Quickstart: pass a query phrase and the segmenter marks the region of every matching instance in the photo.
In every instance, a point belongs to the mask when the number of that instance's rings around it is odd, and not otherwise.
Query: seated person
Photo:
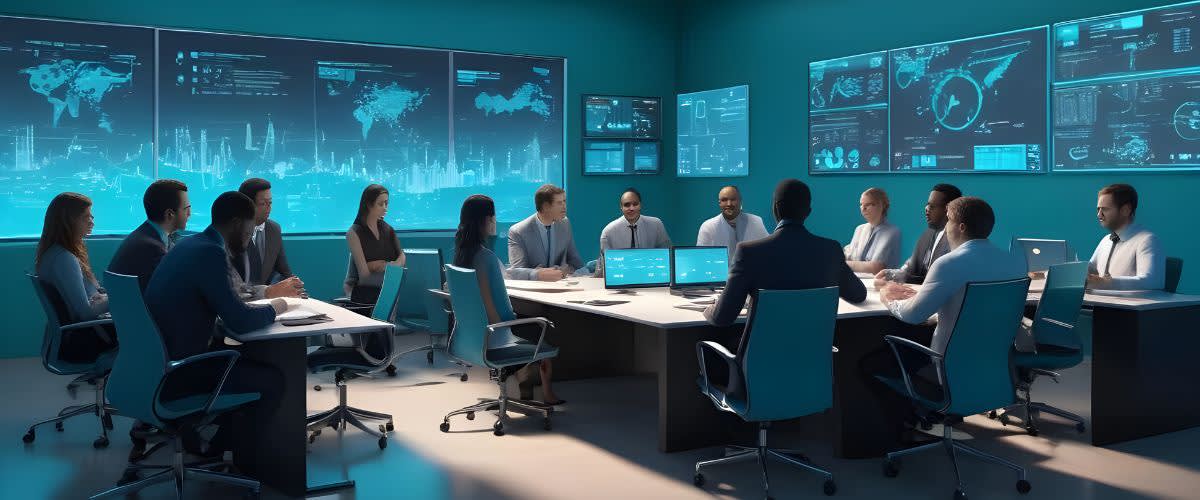
[[[191,207],[186,185],[180,181],[168,179],[161,179],[152,183],[145,192],[142,202],[148,219],[125,238],[111,260],[107,270],[119,274],[137,276],[140,288],[144,292],[157,266],[165,254],[173,247],[191,215]]]
[[[572,274],[585,265],[574,244],[571,226],[566,217],[566,199],[564,190],[551,184],[545,184],[535,192],[536,213],[510,227],[508,234],[508,247],[509,267],[505,275],[508,279],[555,281]]]
[[[641,215],[642,204],[640,192],[631,187],[623,191],[620,201],[622,216],[608,224],[603,230],[600,237],[601,256],[597,265],[597,274],[603,277],[603,254],[609,249],[654,248],[668,248],[672,245],[670,239],[661,220],[654,217]]]
[[[234,256],[234,267],[243,281],[252,286],[269,285],[277,275],[280,281],[291,280],[294,276],[288,263],[284,250],[280,225],[270,218],[273,201],[271,185],[267,180],[259,178],[251,178],[242,183],[238,191],[255,202],[256,209],[254,233],[245,253]],[[291,288],[298,288],[293,281]]]
[[[864,191],[860,198],[860,211],[866,223],[859,225],[855,230],[850,244],[844,247],[845,256],[849,267],[856,272],[875,274],[884,269],[896,267],[899,263],[901,238],[900,229],[888,222],[886,218],[890,204],[887,194],[881,189],[873,187]]]
[[[379,295],[386,265],[390,263],[397,263],[402,267],[405,262],[405,254],[395,231],[384,219],[387,213],[389,200],[388,190],[380,184],[371,184],[363,191],[355,221],[345,235],[353,263],[349,268],[347,278],[344,284],[344,291],[354,303],[375,305]]]
[[[35,253],[35,267],[39,280],[57,293],[66,309],[67,318],[59,318],[61,322],[72,323],[93,320],[108,312],[108,299],[91,270],[87,248],[83,239],[95,228],[91,210],[92,202],[87,196],[77,193],[66,192],[56,196],[47,207],[42,233]],[[102,328],[68,332],[61,337],[58,357],[64,361],[78,363],[90,363],[103,353],[116,347],[116,335],[110,325]]]
[[[1156,236],[1148,230],[1134,222],[1138,201],[1136,190],[1128,184],[1112,184],[1100,190],[1097,205],[1097,215],[1100,225],[1111,233],[1101,239],[1089,261],[1089,274],[1086,285],[1090,289],[1135,290],[1162,290],[1165,286],[1166,257]]]
[[[933,262],[949,251],[949,246],[944,237],[944,229],[946,222],[946,205],[963,194],[957,187],[947,184],[937,184],[933,188],[925,205],[924,212],[928,227],[918,239],[911,256],[900,269],[885,269],[878,272],[875,277],[875,288],[879,289],[888,282],[921,284]]]
[[[494,239],[497,230],[494,203],[492,199],[483,195],[472,195],[465,200],[461,210],[460,221],[455,238],[454,265],[475,270],[482,294],[482,301],[487,312],[489,325],[516,319],[504,285],[503,267],[499,259],[485,243]],[[532,336],[525,340],[536,342],[541,330],[538,325],[519,325],[516,333],[507,328],[498,330],[489,337],[488,348],[497,348],[519,342],[518,337]],[[566,402],[557,397],[552,387],[552,359],[539,361],[539,372],[542,383],[544,403],[551,405],[560,405]],[[521,382],[521,399],[532,400],[532,388]]]
[[[699,229],[696,246],[726,246],[731,259],[738,243],[764,238],[768,235],[761,217],[742,210],[742,198],[739,190],[735,185],[724,186],[719,192],[718,199],[719,214],[703,222]]]

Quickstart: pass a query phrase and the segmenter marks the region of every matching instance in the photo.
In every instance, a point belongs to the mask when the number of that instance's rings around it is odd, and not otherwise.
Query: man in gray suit
[[[280,225],[269,218],[273,202],[270,182],[264,179],[251,177],[242,183],[238,191],[255,202],[254,232],[244,251],[231,257],[232,266],[244,283],[253,289],[249,291],[257,298],[265,297],[270,298],[290,296],[299,296],[303,288],[303,283],[293,275],[284,252]],[[268,286],[277,273],[280,281],[274,285]]]
[[[508,246],[509,266],[506,276],[512,279],[554,281],[561,279],[584,265],[575,245],[569,223],[566,219],[566,201],[564,189],[546,183],[535,192],[536,213],[510,227],[508,234]]]

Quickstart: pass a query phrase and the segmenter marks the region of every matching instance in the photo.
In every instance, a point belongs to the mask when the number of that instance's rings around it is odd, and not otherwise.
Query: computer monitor
[[[615,289],[662,287],[670,285],[670,249],[609,249],[604,252],[604,269],[605,289]]]
[[[725,285],[728,274],[728,249],[724,246],[686,246],[671,248],[672,288],[687,287],[712,287]]]
[[[1071,260],[1069,253],[1067,242],[1062,240],[1023,238],[1014,238],[1012,247],[1012,251],[1017,252],[1025,258],[1028,272],[1036,272],[1047,271],[1050,266],[1067,262]]]

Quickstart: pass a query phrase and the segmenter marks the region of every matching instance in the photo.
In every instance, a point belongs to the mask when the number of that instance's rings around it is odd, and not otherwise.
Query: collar
[[[985,238],[975,238],[967,241],[959,245],[957,249],[958,250],[970,249],[975,247],[984,245],[988,240]]]
[[[1120,237],[1120,241],[1127,241],[1130,237],[1140,232],[1142,228],[1137,224],[1132,222],[1120,230],[1115,233]]]
[[[537,221],[539,225],[544,226],[550,226],[554,225],[557,221],[552,221],[548,224],[547,224],[542,220],[541,215],[540,213],[535,213],[534,216],[535,220]]]
[[[160,239],[165,245],[169,245],[168,234],[156,223],[147,219],[146,223],[153,228],[158,235]]]
[[[803,223],[799,221],[792,219],[785,219],[780,221],[779,221],[775,229],[776,230],[786,227],[795,227],[803,229],[804,227]]]
[[[265,230],[265,221],[261,224],[257,225],[254,229],[255,233],[260,232]]]
[[[228,255],[229,249],[223,237],[220,233],[214,226],[210,225],[205,229],[204,233],[209,235],[213,239],[225,250]]]
[[[639,214],[638,218],[634,221],[630,221],[622,215],[622,217],[621,217],[625,222],[627,226],[633,227],[638,225],[642,216]]]

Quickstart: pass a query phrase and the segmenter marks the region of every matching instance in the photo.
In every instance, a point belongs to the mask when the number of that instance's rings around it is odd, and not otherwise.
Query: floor
[[[461,382],[441,356],[431,368],[421,354],[400,359],[398,377],[352,381],[349,393],[351,405],[394,414],[396,428],[385,451],[359,431],[326,432],[310,447],[309,484],[354,479],[357,488],[319,498],[474,498],[499,499],[624,498],[645,499],[763,498],[757,465],[752,462],[707,469],[705,490],[692,485],[694,461],[718,457],[723,450],[715,448],[663,455],[656,450],[656,382],[652,376],[562,382],[556,391],[569,402],[555,415],[553,431],[543,431],[540,419],[516,419],[505,437],[491,434],[492,416],[480,414],[473,422],[456,416],[448,434],[437,429],[444,413],[498,393],[482,369],[471,369],[469,382]],[[1034,438],[981,416],[973,416],[957,432],[978,447],[1027,466],[1033,491],[1022,497],[1015,492],[1015,475],[1006,469],[959,457],[970,498],[1120,499],[1129,498],[1200,498],[1200,428],[1105,448],[1093,447],[1070,426],[1046,417],[1041,436]],[[100,427],[95,417],[75,417],[60,434],[50,426],[40,428],[35,442],[25,446],[19,441],[28,424],[72,403],[64,388],[67,379],[46,373],[36,358],[0,360],[0,399],[10,406],[0,414],[0,436],[11,441],[0,447],[0,499],[81,498],[111,487],[122,472],[128,448],[129,419],[117,417],[110,448],[95,451],[91,445]],[[818,416],[772,434],[772,444],[805,450],[814,463],[836,474],[839,498],[951,498],[955,486],[946,454],[936,451],[905,459],[899,478],[884,478],[880,460],[833,460],[829,444],[821,438],[823,419]],[[1042,379],[1035,388],[1037,398],[1087,416],[1088,363],[1064,372],[1061,384]],[[776,498],[822,498],[820,478],[781,464],[769,465],[772,495]],[[185,498],[239,497],[237,489],[201,485],[186,492]],[[309,391],[309,411],[333,407],[337,394],[328,384],[322,392]],[[157,485],[142,492],[140,499],[173,498],[170,485]],[[414,344],[422,339],[408,335],[401,340]],[[329,378],[312,377],[312,383],[329,383]],[[263,498],[279,498],[273,491],[264,491]]]

